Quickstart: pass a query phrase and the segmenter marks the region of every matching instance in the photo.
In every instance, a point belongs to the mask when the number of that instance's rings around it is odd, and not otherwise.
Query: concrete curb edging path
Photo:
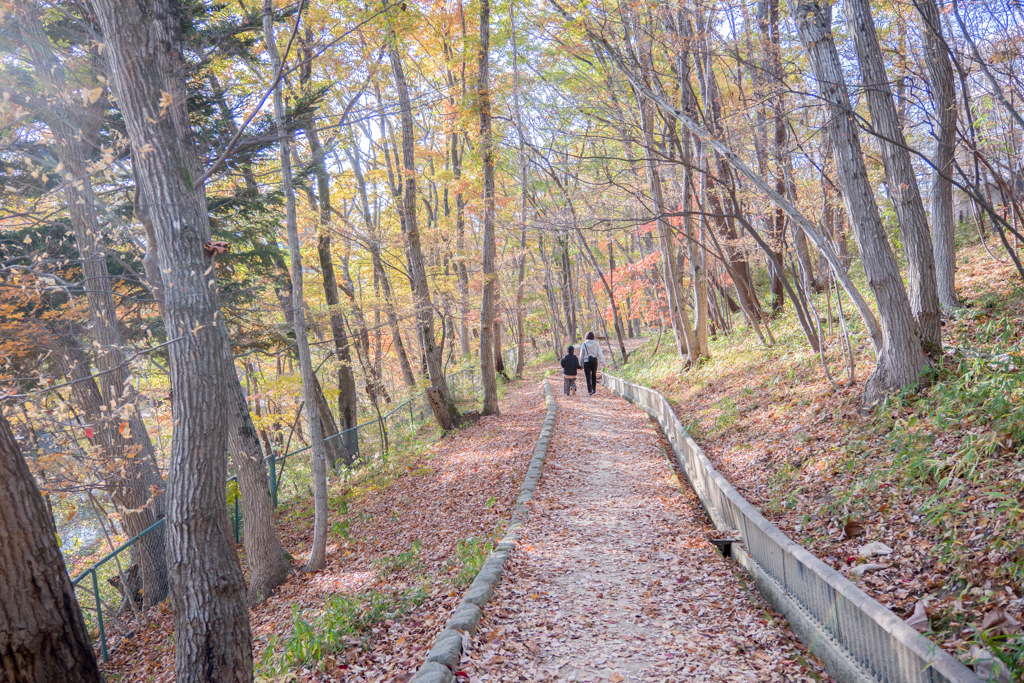
[[[454,671],[458,669],[463,651],[463,638],[475,635],[483,614],[482,608],[493,597],[495,588],[500,584],[505,564],[518,540],[526,510],[525,503],[532,499],[541,477],[548,447],[552,435],[557,406],[549,381],[544,379],[546,416],[505,536],[488,558],[432,647],[412,683],[451,683],[455,681]]]
[[[794,632],[823,663],[830,674],[843,683],[980,683],[981,678],[818,558],[791,539],[746,501],[713,466],[693,439],[685,431],[667,400],[658,392],[603,373],[602,384],[617,395],[641,407],[659,423],[674,452],[677,461],[716,529],[738,532],[739,542],[731,544],[732,554],[754,580],[759,591],[772,606],[787,617]]]

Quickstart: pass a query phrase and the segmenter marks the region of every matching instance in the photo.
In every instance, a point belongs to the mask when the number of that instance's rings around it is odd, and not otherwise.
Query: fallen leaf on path
[[[869,564],[859,565],[850,569],[850,574],[855,577],[860,578],[862,577],[868,572],[876,571],[888,568],[888,565],[886,565],[875,563],[867,563]]]
[[[862,558],[869,559],[873,557],[890,554],[893,552],[892,548],[881,542],[874,542],[864,545],[859,549],[859,553]]]
[[[996,607],[995,609],[986,614],[980,627],[982,631],[987,632],[991,631],[990,635],[994,636],[1015,634],[1021,632],[1021,623],[1008,613],[1001,607]]]
[[[1010,676],[1006,665],[996,658],[992,653],[975,645],[969,651],[967,662],[974,670],[977,675],[984,681],[994,681],[1000,683],[1010,683]]]
[[[910,617],[906,619],[906,623],[919,632],[924,633],[931,629],[930,621],[926,611],[924,601],[918,601],[915,606],[914,611]]]
[[[847,538],[853,538],[865,534],[866,530],[864,526],[861,522],[851,520],[844,525],[844,533]]]

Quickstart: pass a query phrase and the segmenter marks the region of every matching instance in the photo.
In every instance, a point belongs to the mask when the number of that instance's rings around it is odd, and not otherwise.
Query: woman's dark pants
[[[584,374],[586,378],[588,393],[592,395],[596,392],[596,383],[597,385],[596,375],[598,364],[598,359],[589,360],[589,359],[583,363]]]

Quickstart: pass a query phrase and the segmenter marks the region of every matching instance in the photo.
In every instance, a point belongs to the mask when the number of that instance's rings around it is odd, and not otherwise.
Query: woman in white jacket
[[[599,344],[595,339],[595,335],[593,331],[589,331],[586,336],[586,340],[579,347],[579,356],[582,363],[587,385],[588,395],[595,395],[597,383],[596,376],[599,362],[603,365],[604,361],[603,352]]]

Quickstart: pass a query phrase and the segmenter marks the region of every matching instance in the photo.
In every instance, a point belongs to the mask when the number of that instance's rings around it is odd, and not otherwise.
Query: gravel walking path
[[[473,682],[498,681],[805,681],[829,679],[786,626],[755,592],[737,564],[721,557],[709,540],[711,529],[690,488],[680,486],[666,459],[660,432],[643,411],[601,388],[596,396],[558,397],[558,416],[545,470],[522,537],[495,599],[485,608],[485,618],[461,669]]]

